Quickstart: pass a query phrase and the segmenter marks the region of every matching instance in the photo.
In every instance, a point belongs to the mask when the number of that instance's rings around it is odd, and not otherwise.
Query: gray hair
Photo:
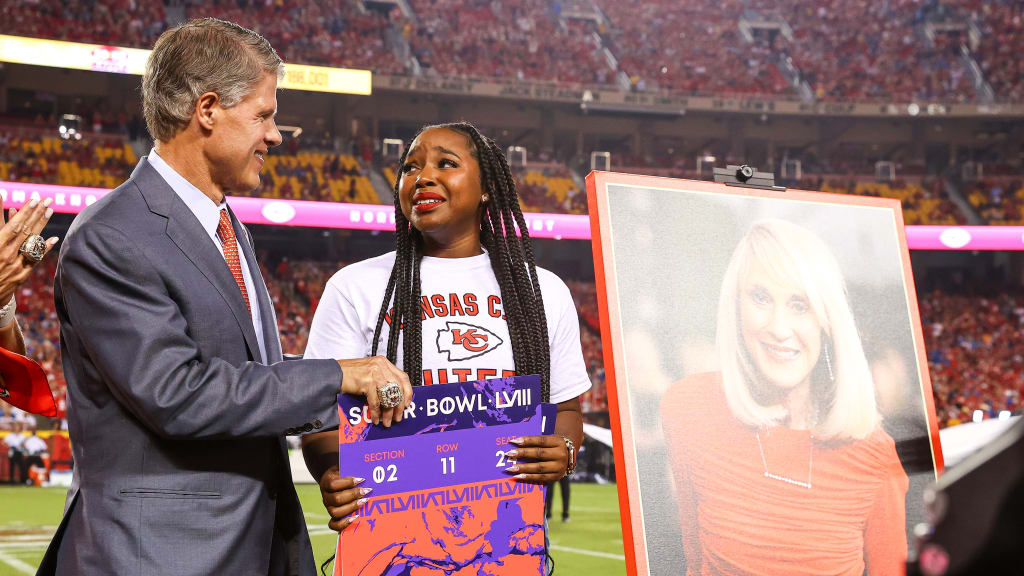
[[[198,100],[202,94],[209,92],[217,94],[223,107],[229,108],[241,102],[268,73],[275,74],[280,82],[284,75],[284,63],[267,40],[259,34],[234,23],[212,18],[203,18],[190,21],[166,31],[157,39],[147,63],[142,85],[143,108],[146,124],[152,136],[159,141],[167,142],[189,123]]]

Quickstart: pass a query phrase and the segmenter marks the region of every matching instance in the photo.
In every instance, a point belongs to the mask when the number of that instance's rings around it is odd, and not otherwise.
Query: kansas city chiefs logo
[[[445,329],[438,330],[436,341],[438,353],[447,353],[449,361],[457,361],[471,359],[485,354],[501,345],[504,341],[491,331],[478,326],[461,322],[448,321]]]

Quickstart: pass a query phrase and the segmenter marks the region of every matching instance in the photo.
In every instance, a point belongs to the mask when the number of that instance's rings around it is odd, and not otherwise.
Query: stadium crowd
[[[264,34],[289,62],[370,69],[384,74],[432,74],[444,77],[471,77],[518,81],[527,80],[616,87],[624,76],[632,89],[688,93],[795,98],[794,82],[783,75],[780,66],[790,62],[820,101],[976,101],[978,95],[964,53],[975,60],[998,101],[1020,102],[1024,97],[1024,60],[1015,57],[1024,50],[1024,9],[1017,0],[969,0],[872,2],[868,0],[825,0],[812,4],[796,0],[700,0],[696,2],[605,0],[578,3],[590,8],[569,14],[558,0],[489,1],[411,0],[408,12],[394,3],[385,8],[342,0],[285,3],[281,0],[190,0],[185,3],[187,17],[214,16],[234,21]],[[147,48],[170,23],[161,0],[13,0],[0,5],[0,33]],[[743,21],[772,24],[748,38],[740,29]]]
[[[978,5],[972,15],[980,24],[984,34],[977,56],[978,60],[986,79],[1000,99],[1012,102],[1024,101],[1024,60],[1018,56],[1024,52],[1024,4],[1016,0],[1001,0],[996,2],[985,2]]]
[[[442,77],[501,78],[508,80],[555,81],[585,85],[608,84],[614,79],[614,72],[601,54],[601,43],[591,24],[567,21],[559,17],[558,4],[544,0],[518,0],[505,2],[445,0],[412,0],[411,6],[420,18],[405,31],[412,50],[421,66]]]
[[[597,0],[598,5],[615,25],[610,34],[613,39],[613,53],[619,58],[620,66],[631,78],[631,84],[638,89],[656,88],[664,91],[694,94],[714,94],[792,96],[794,92],[773,64],[770,51],[759,45],[749,46],[739,36],[736,17],[743,9],[739,0],[725,0],[721,2],[650,2],[642,0]]]
[[[91,187],[114,188],[133,171],[137,159],[132,147],[121,136],[89,134],[83,140],[65,140],[52,135],[52,130],[21,127],[0,127],[0,180]],[[300,145],[299,139],[289,138],[286,144],[268,155],[260,187],[251,194],[258,197],[373,204],[381,203],[382,192],[375,189],[368,171],[375,170],[372,151],[357,156],[323,150],[332,143],[311,139]],[[901,180],[891,183],[877,183],[869,165],[854,167],[848,166],[845,175],[806,175],[803,179],[790,185],[811,190],[895,198],[902,201],[906,224],[964,224],[967,216],[948,199],[938,178]],[[569,168],[557,161],[512,168],[524,210],[531,212],[586,214],[586,197]],[[1019,210],[1019,183],[1006,195],[1000,186],[978,187],[970,191],[969,200],[979,214],[991,223],[1014,223],[1024,220]],[[696,174],[681,168],[677,159],[649,159],[630,157],[624,159],[632,167],[626,171],[638,171],[666,176],[696,178]],[[383,163],[379,169],[390,186],[397,175],[397,164]],[[383,190],[386,199],[391,193]]]
[[[921,26],[933,12],[934,3],[827,0],[811,4],[795,0],[771,1],[755,0],[751,3],[763,14],[776,16],[792,28],[792,41],[779,37],[773,48],[779,54],[791,60],[820,101],[890,101],[903,102],[934,99],[960,102],[973,100],[974,93],[958,51],[962,41],[941,34],[929,40],[921,33]]]
[[[261,253],[259,264],[276,311],[283,352],[300,355],[305,349],[310,324],[328,278],[347,263],[340,261],[297,260],[286,258],[273,259]],[[28,356],[39,362],[46,372],[59,406],[59,418],[45,427],[64,428],[65,384],[59,349],[59,323],[53,301],[53,278],[56,268],[56,257],[51,257],[32,272],[17,295],[19,319],[24,331]],[[595,386],[583,399],[588,411],[601,411],[607,409],[595,287],[593,283],[569,281],[568,285],[577,303],[587,367]],[[6,419],[0,416],[0,431],[10,430],[13,420],[25,422],[24,428],[36,428],[36,419],[16,410]],[[0,401],[0,406],[10,407]]]
[[[1018,179],[994,179],[987,182],[976,183],[966,194],[967,199],[978,213],[986,222],[996,225],[1024,225],[1024,184]]]
[[[811,182],[809,189],[832,193],[839,193],[890,198],[901,200],[904,223],[908,225],[944,225],[967,224],[966,216],[946,195],[942,188],[942,181],[938,179],[926,179],[920,182],[898,181],[891,183],[880,183],[860,178],[852,178],[844,180],[825,180],[819,179],[817,184]]]
[[[1002,410],[1019,411],[1024,393],[1024,303],[1024,291],[1005,291],[995,296],[935,289],[919,293],[919,303],[937,414],[942,427],[970,421],[975,410],[980,410],[988,417],[996,417]],[[18,295],[20,321],[24,328],[28,354],[45,369],[58,402],[60,417],[52,422],[25,415],[1,402],[0,431],[11,431],[18,421],[19,430],[42,428],[62,428],[65,387],[59,348],[59,325],[53,303],[52,279],[56,262],[52,258],[35,270]],[[303,353],[310,323],[327,279],[345,263],[287,259],[270,260],[264,255],[259,262],[277,313],[283,349],[286,353]],[[582,399],[584,412],[600,412],[608,409],[595,284],[591,282],[567,280],[578,311],[585,362],[594,386]]]
[[[998,294],[954,293],[937,289],[919,295],[919,304],[939,426],[949,426],[971,421],[975,410],[981,410],[986,417],[996,417],[1003,410],[1012,412],[1020,409],[1024,385],[1024,292],[1005,290]]]
[[[387,33],[391,25],[387,15],[370,10],[361,11],[350,0],[325,0],[317,2],[301,2],[233,0],[197,1],[189,0],[187,13],[189,18],[215,17],[234,22],[258,32],[269,40],[280,52],[285,61],[322,66],[368,68],[380,73],[400,74],[405,72],[405,64],[399,61],[392,47],[387,40]]]

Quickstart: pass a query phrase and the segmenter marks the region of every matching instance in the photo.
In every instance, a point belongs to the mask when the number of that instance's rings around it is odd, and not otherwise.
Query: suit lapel
[[[238,286],[231,273],[222,254],[191,211],[144,157],[132,175],[151,210],[155,213],[165,216],[168,220],[166,231],[168,236],[220,293],[243,333],[251,358],[261,359],[258,343],[252,321]]]
[[[256,295],[264,337],[264,341],[267,357],[267,364],[279,363],[283,359],[275,312],[264,280],[261,274],[248,231],[238,220],[229,205],[228,209],[237,240],[244,256],[252,279],[254,283],[254,291]]]

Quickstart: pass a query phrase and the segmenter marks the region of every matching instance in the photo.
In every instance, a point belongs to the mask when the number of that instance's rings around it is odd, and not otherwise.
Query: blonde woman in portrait
[[[835,257],[821,239],[804,228],[778,219],[756,222],[735,249],[725,274],[718,306],[716,342],[720,371],[691,375],[673,385],[663,397],[661,413],[680,516],[688,575],[748,574],[815,575],[899,574],[906,559],[905,502],[908,480],[900,464],[892,438],[881,428],[872,377],[847,297],[843,277]]]

